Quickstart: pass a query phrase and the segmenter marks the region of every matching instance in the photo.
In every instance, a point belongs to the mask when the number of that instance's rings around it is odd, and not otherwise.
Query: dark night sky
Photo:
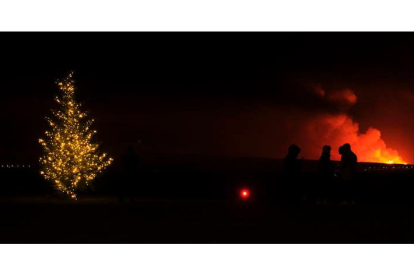
[[[0,139],[0,161],[35,161],[41,151],[37,141],[46,128],[44,118],[54,105],[52,96],[58,91],[54,81],[73,68],[78,88],[77,95],[96,122],[94,126],[98,131],[97,140],[102,142],[101,148],[116,157],[124,151],[127,144],[142,140],[148,153],[167,154],[188,154],[222,156],[284,157],[287,145],[294,142],[300,145],[306,158],[318,158],[316,151],[325,143],[339,143],[341,135],[357,135],[360,150],[369,150],[360,143],[378,146],[378,141],[367,141],[371,137],[361,136],[371,127],[379,130],[386,148],[396,149],[406,162],[414,162],[414,50],[414,34],[409,33],[93,33],[2,33],[1,91],[0,120],[3,132]],[[337,129],[331,127],[342,115],[354,122]],[[344,95],[346,88],[356,95],[356,103],[348,103]],[[348,130],[355,127],[353,123],[359,123],[359,130]],[[323,98],[317,93],[318,89],[325,91]]]

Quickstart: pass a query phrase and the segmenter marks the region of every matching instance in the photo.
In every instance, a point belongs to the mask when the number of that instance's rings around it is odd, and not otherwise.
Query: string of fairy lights
[[[70,72],[66,78],[57,83],[62,94],[54,98],[60,108],[59,110],[52,110],[55,119],[46,118],[51,128],[45,132],[45,138],[38,139],[44,150],[44,154],[40,159],[41,170],[40,173],[44,176],[46,180],[52,181],[56,188],[74,199],[77,198],[76,193],[79,187],[89,185],[106,167],[110,165],[113,159],[108,157],[106,153],[99,154],[98,149],[98,144],[92,142],[92,138],[96,131],[90,128],[94,119],[87,119],[88,114],[81,111],[81,104],[75,100],[75,82],[73,76],[73,72]]]
[[[13,168],[17,169],[22,168],[31,168],[31,165],[29,164],[19,164],[21,163],[17,164],[15,163],[11,164],[7,163],[9,164],[1,164],[0,167],[1,168],[13,169]]]

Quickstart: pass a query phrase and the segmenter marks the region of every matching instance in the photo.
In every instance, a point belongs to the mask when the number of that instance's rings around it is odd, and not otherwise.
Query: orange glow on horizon
[[[385,163],[388,164],[402,164],[406,165],[407,164],[398,153],[397,151],[393,151],[392,153],[388,152],[385,155],[381,150],[377,150],[375,154],[376,159],[371,162]]]
[[[326,91],[319,86],[315,88],[315,95],[320,98],[330,103],[336,103],[343,107],[343,111],[336,114],[327,113],[322,112],[306,119],[304,125],[299,125],[295,127],[303,130],[297,139],[298,145],[303,144],[304,155],[314,155],[319,159],[321,152],[322,145],[330,145],[332,149],[331,156],[333,160],[340,160],[341,156],[338,151],[339,147],[346,143],[351,144],[351,150],[358,156],[358,162],[390,164],[405,164],[414,162],[411,158],[408,161],[400,155],[398,151],[394,148],[390,147],[383,138],[381,131],[386,132],[390,132],[383,129],[381,130],[375,127],[369,127],[362,132],[359,124],[347,111],[359,100],[354,90],[346,89],[331,91]],[[399,145],[399,150],[405,154],[405,152]],[[312,146],[312,149],[305,149]]]
[[[353,150],[357,156],[358,158],[358,162],[389,164],[402,165],[407,165],[408,163],[399,155],[397,151],[393,150],[394,151],[385,151],[385,152],[378,149],[379,150],[365,151],[360,152],[357,150]],[[340,155],[339,154],[337,160],[340,161],[341,159]]]
[[[405,165],[409,164],[395,151],[391,154],[389,152],[386,154],[381,154],[381,150],[376,150],[372,151],[376,154],[370,154],[371,152],[358,153],[358,151],[356,150],[354,151],[358,158],[358,162],[375,163],[390,164],[401,165]],[[338,161],[342,160],[341,159],[339,155]]]

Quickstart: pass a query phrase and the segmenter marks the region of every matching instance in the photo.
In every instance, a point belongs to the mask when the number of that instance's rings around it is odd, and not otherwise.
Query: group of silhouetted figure
[[[331,202],[336,202],[345,204],[350,203],[355,203],[356,199],[355,195],[357,155],[351,149],[350,144],[346,143],[338,149],[341,156],[341,160],[338,168],[335,168],[335,164],[331,161],[331,147],[328,145],[323,146],[321,155],[318,162],[318,176],[315,183],[307,183],[301,176],[302,163],[303,159],[297,159],[301,150],[298,146],[293,144],[289,147],[287,156],[284,160],[283,176],[283,180],[280,186],[279,193],[279,200],[292,203],[309,202],[314,202],[324,204]]]
[[[338,149],[341,156],[341,160],[337,169],[331,158],[331,147],[328,145],[323,146],[322,153],[318,162],[318,176],[315,183],[308,183],[315,178],[305,179],[302,174],[302,168],[303,158],[297,159],[301,150],[297,145],[291,145],[288,150],[288,153],[284,160],[283,175],[282,181],[278,184],[277,197],[280,202],[291,203],[295,203],[312,202],[324,204],[335,201],[345,203],[355,203],[355,189],[357,157],[354,152],[352,152],[350,144],[346,143]],[[136,191],[139,174],[139,158],[131,144],[123,157],[124,179],[118,183],[119,191],[119,202],[124,201],[125,197],[129,197],[131,202],[133,202]]]

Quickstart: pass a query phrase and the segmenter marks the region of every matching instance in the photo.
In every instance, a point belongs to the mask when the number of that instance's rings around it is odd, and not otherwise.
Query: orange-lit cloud
[[[321,151],[321,146],[328,143],[333,149],[332,154],[332,158],[336,160],[341,159],[337,149],[345,143],[350,143],[353,151],[357,154],[359,161],[364,162],[395,163],[406,163],[395,149],[389,148],[381,137],[381,131],[375,128],[370,128],[364,133],[360,132],[358,123],[354,122],[351,117],[346,114],[340,114],[336,115],[328,114],[323,114],[314,117],[306,123],[305,133],[307,133],[308,141],[312,142],[309,146],[313,147],[307,150],[313,156],[318,156]]]
[[[342,90],[338,90],[331,92],[333,93],[328,94],[328,99],[334,102],[336,102],[348,104],[352,105],[356,103],[357,102],[357,98],[355,94],[352,90],[348,89],[344,89]]]
[[[325,144],[331,145],[332,149],[332,158],[337,160],[341,159],[337,149],[345,143],[350,143],[354,152],[358,155],[358,160],[364,162],[397,163],[406,163],[395,149],[389,148],[381,137],[381,131],[372,127],[368,128],[365,132],[361,132],[359,126],[347,112],[357,101],[357,95],[350,89],[344,89],[329,91],[324,90],[321,86],[318,85],[313,87],[314,95],[333,106],[336,113],[320,111],[305,120],[303,129],[305,133],[301,133],[306,139],[298,139],[303,145],[304,153],[308,155],[311,159],[315,159],[320,155],[321,147]]]
[[[313,85],[312,88],[313,93],[320,98],[322,98],[334,103],[342,105],[347,105],[351,106],[355,104],[357,101],[357,97],[355,93],[350,89],[344,89],[329,91],[324,90],[320,85]]]

